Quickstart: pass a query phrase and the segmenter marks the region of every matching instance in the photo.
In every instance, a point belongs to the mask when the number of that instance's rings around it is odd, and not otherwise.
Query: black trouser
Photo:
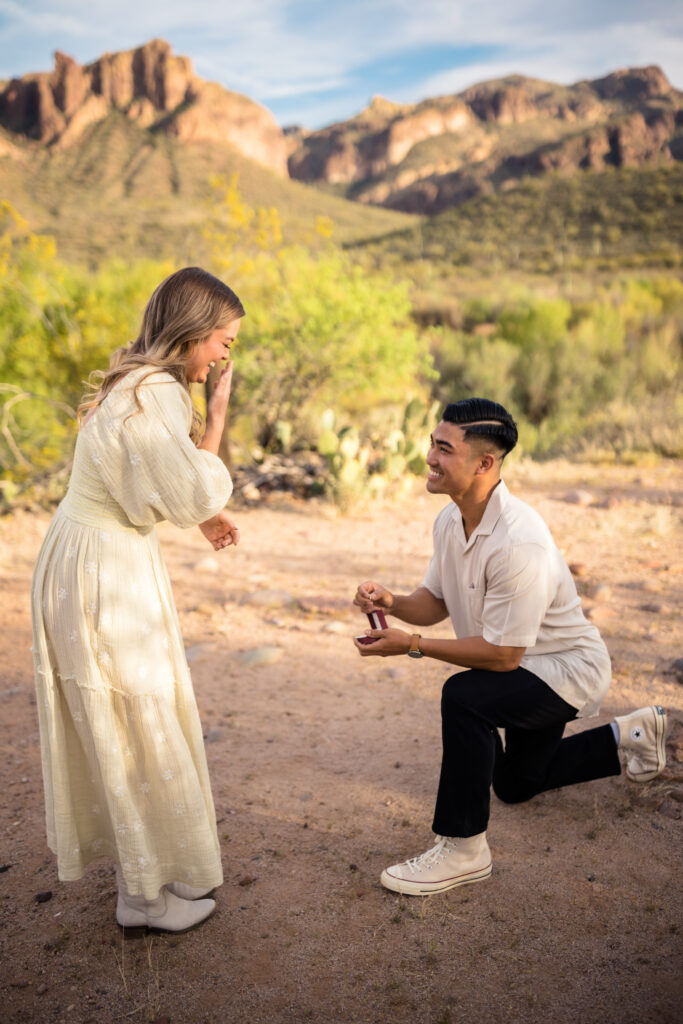
[[[435,834],[453,837],[468,837],[485,831],[488,825],[491,787],[501,800],[511,803],[524,801],[543,791],[621,773],[616,742],[610,725],[601,726],[563,739],[564,725],[577,716],[577,711],[534,674],[522,667],[510,672],[470,670],[452,676],[444,683],[442,698],[443,757],[433,825]],[[497,730],[498,726],[505,729],[505,749]]]

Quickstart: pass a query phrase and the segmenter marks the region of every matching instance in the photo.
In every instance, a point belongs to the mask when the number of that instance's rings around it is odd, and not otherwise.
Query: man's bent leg
[[[505,750],[499,740],[493,776],[493,787],[497,797],[506,802],[519,802],[527,800],[541,792],[621,773],[615,738],[609,724],[562,739],[563,725],[542,730],[531,730],[509,726],[505,731]]]
[[[565,723],[575,717],[576,711],[534,674],[522,668],[509,672],[494,672],[486,670],[470,670],[450,677],[444,685],[442,699],[443,757],[433,825],[434,831],[439,835],[466,837],[485,832],[488,823],[491,785],[502,751],[496,728],[514,729],[526,737],[530,748],[523,766],[532,765],[540,788],[549,762],[560,743]],[[498,780],[509,774],[512,783],[514,771],[496,770]],[[523,788],[527,789],[530,781],[523,780]],[[519,799],[534,795],[530,792]]]
[[[487,878],[491,872],[491,859],[486,837],[492,780],[510,800],[526,799],[548,786],[548,779],[557,775],[547,771],[566,741],[561,740],[566,722],[576,717],[576,711],[534,674],[520,668],[506,674],[473,669],[451,677],[444,686],[442,700],[443,758],[433,826],[437,842],[428,852],[386,869],[380,878],[384,887],[409,895],[428,895]],[[497,731],[499,726],[514,735],[507,759]],[[574,776],[580,769],[581,755],[579,745],[570,744],[568,761],[574,763]],[[612,736],[612,754],[616,759],[616,745]]]

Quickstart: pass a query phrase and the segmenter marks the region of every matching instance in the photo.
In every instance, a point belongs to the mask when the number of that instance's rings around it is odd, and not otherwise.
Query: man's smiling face
[[[467,492],[481,462],[481,455],[464,440],[464,431],[462,427],[442,420],[435,429],[431,437],[431,444],[427,457],[428,472],[426,485],[429,492],[436,494],[447,494],[454,498]]]

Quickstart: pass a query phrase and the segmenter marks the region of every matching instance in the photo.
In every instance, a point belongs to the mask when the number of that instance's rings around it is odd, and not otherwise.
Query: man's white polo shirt
[[[596,714],[611,682],[610,657],[597,629],[584,618],[574,580],[544,521],[530,506],[511,495],[502,479],[491,495],[480,523],[467,541],[460,511],[453,501],[440,512],[434,524],[434,554],[422,585],[445,602],[457,637],[481,636],[493,645],[527,648],[520,665],[535,674],[578,711],[580,717]]]

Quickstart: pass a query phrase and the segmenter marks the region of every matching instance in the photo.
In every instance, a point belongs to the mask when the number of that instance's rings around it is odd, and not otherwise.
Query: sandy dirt
[[[683,471],[671,465],[620,469],[522,463],[509,467],[508,485],[544,515],[568,561],[578,565],[577,585],[612,654],[615,679],[600,717],[570,726],[588,728],[641,705],[660,702],[669,710],[668,767],[658,780],[639,786],[622,776],[543,794],[527,804],[507,807],[494,798],[489,835],[495,866],[490,880],[427,899],[401,897],[380,888],[381,868],[431,846],[430,826],[440,760],[440,687],[450,670],[438,662],[359,658],[349,639],[365,622],[349,602],[359,581],[373,577],[402,593],[420,582],[431,551],[431,523],[444,501],[416,488],[394,500],[346,517],[323,505],[274,499],[264,506],[234,510],[243,535],[240,549],[214,554],[197,530],[159,529],[175,591],[206,738],[226,878],[215,915],[197,930],[178,936],[121,930],[116,924],[113,866],[101,860],[78,883],[60,884],[45,837],[38,731],[30,658],[29,587],[31,570],[50,516],[26,511],[0,520],[0,562],[3,610],[0,650],[1,761],[0,934],[2,1021],[98,1023],[154,1021],[178,1024],[345,1022],[439,1024],[675,1022],[681,1020],[681,812],[683,808],[683,688],[670,667],[683,653],[679,628],[683,566],[679,529]],[[569,503],[567,493],[588,490],[592,504]],[[255,648],[268,663],[247,665]]]

